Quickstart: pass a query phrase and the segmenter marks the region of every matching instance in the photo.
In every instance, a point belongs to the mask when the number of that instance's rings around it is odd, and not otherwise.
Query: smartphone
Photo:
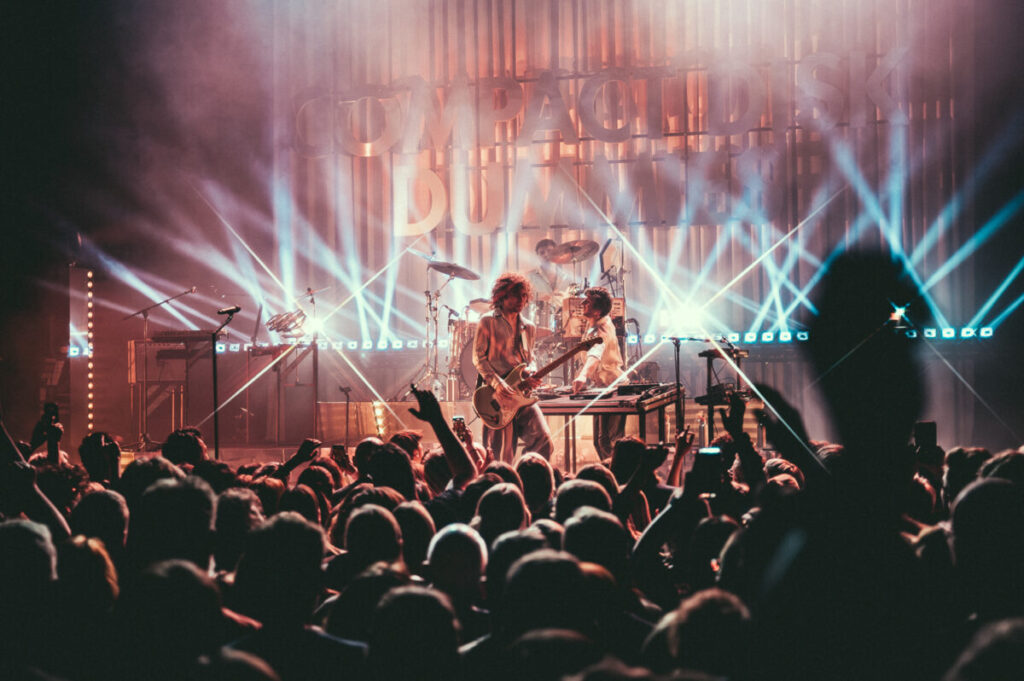
[[[932,421],[922,421],[914,424],[913,431],[913,438],[915,447],[919,449],[925,448],[934,448],[937,444],[937,431],[936,422]]]
[[[704,447],[699,449],[693,461],[692,472],[700,492],[711,492],[717,490],[721,485],[722,480],[721,451],[719,447]]]
[[[465,420],[464,416],[458,415],[452,415],[452,422],[453,428],[463,426],[465,425]]]
[[[44,409],[43,411],[48,423],[52,424],[59,422],[59,408],[57,404],[53,402],[48,402],[44,404]]]
[[[714,457],[717,459],[721,459],[721,449],[718,447],[703,447],[698,449],[698,457]]]

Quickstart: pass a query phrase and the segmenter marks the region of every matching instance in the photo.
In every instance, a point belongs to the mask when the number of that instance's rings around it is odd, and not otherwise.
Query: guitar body
[[[493,429],[502,429],[510,423],[521,408],[531,405],[538,401],[538,397],[532,397],[526,389],[517,389],[512,397],[505,398],[500,395],[489,385],[483,385],[475,391],[473,398],[473,405],[476,412],[486,427]],[[526,368],[526,364],[521,364],[514,368],[503,378],[511,386],[516,386],[523,382],[523,373]]]
[[[476,390],[473,397],[473,408],[485,426],[491,429],[502,429],[512,421],[518,411],[537,402],[539,398],[531,395],[531,390],[524,379],[527,364],[520,364],[512,369],[503,379],[514,390],[514,395],[506,398],[499,395],[492,386],[485,384]],[[584,351],[603,341],[596,335],[586,339],[535,373],[532,377],[539,380],[579,352]]]

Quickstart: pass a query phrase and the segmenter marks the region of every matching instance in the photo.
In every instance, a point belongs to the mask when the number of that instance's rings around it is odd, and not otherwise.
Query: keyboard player
[[[603,342],[592,347],[587,353],[583,366],[573,381],[572,390],[576,394],[588,386],[599,388],[608,387],[624,374],[623,360],[617,340],[615,327],[609,315],[612,307],[612,297],[605,287],[592,287],[584,290],[583,315],[590,322],[584,336],[600,335]],[[594,443],[601,461],[606,461],[611,458],[613,442],[624,435],[625,414],[603,414],[594,416]]]

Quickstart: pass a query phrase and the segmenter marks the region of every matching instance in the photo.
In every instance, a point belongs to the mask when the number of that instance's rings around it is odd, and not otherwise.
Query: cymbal
[[[594,256],[600,248],[597,242],[590,240],[577,240],[560,244],[553,250],[549,258],[550,262],[558,264],[575,263],[584,261]]]
[[[483,314],[489,311],[491,307],[491,301],[488,299],[482,298],[478,298],[470,301],[468,304],[469,309],[480,314]]]
[[[448,276],[452,276],[458,278],[468,280],[479,280],[480,276],[471,270],[460,265],[447,262],[435,261],[428,264],[428,269],[432,269]]]

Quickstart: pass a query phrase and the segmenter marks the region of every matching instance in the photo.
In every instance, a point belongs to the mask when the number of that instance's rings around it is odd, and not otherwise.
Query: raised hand
[[[418,409],[410,408],[409,411],[414,417],[428,423],[433,423],[444,419],[438,400],[432,391],[428,390],[421,390],[412,385],[411,391],[418,403]]]
[[[314,438],[306,438],[300,445],[293,457],[298,463],[310,461],[316,456],[318,450],[323,442]]]
[[[743,433],[743,422],[746,408],[746,404],[742,397],[737,391],[733,391],[730,395],[729,406],[728,412],[720,411],[721,419],[724,430],[735,440]]]
[[[767,385],[757,384],[757,390],[763,397],[766,404],[770,404],[778,415],[778,419],[767,410],[759,409],[755,412],[759,421],[765,427],[765,436],[778,452],[789,459],[795,448],[802,450],[806,448],[809,441],[800,413],[775,390]]]
[[[679,432],[676,438],[676,448],[675,457],[681,457],[692,448],[696,435],[691,429],[691,425],[686,425],[683,431]]]

